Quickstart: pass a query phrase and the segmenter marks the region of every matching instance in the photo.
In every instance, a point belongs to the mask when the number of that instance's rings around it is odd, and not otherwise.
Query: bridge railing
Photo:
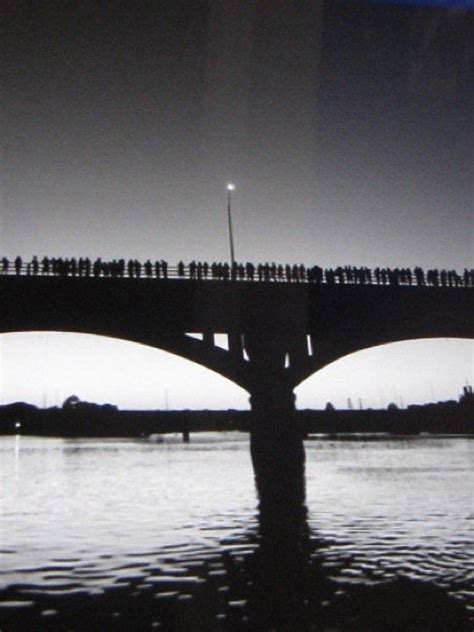
[[[425,271],[419,267],[413,268],[374,268],[347,266],[339,266],[335,268],[323,268],[319,266],[308,267],[301,264],[268,264],[236,263],[232,266],[226,263],[205,263],[193,261],[189,263],[169,264],[165,260],[140,262],[136,260],[119,260],[105,261],[98,259],[81,258],[77,259],[47,258],[25,261],[19,257],[12,261],[4,257],[0,261],[0,276],[79,278],[178,279],[217,282],[227,281],[233,282],[306,283],[326,285],[376,285],[449,287],[453,288],[466,287],[474,287],[474,270],[465,268],[462,275],[453,270],[444,270],[432,269]]]

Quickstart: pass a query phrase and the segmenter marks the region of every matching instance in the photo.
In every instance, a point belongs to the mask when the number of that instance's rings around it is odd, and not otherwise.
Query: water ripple
[[[19,474],[22,485],[20,494],[12,479],[5,476],[1,522],[0,620],[31,623],[22,629],[38,629],[37,621],[44,619],[50,625],[69,616],[80,616],[79,599],[97,599],[99,619],[103,630],[122,629],[116,621],[130,621],[137,607],[150,614],[148,629],[179,617],[184,631],[199,611],[209,630],[239,628],[252,605],[257,579],[255,566],[262,553],[253,480],[246,444],[216,441],[192,445],[192,450],[179,445],[94,442],[26,439],[20,450]],[[304,576],[313,574],[319,603],[311,605],[322,619],[339,608],[339,599],[402,579],[421,581],[448,591],[474,614],[473,509],[466,489],[474,487],[473,467],[463,443],[454,440],[430,441],[337,442],[311,441],[308,447],[307,472],[308,525],[313,538]],[[8,451],[8,441],[1,439],[1,450]],[[49,475],[41,475],[46,462]],[[54,495],[50,491],[54,472]]]

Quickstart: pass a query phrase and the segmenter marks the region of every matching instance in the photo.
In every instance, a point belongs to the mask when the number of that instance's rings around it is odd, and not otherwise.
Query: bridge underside
[[[296,386],[321,368],[351,353],[382,344],[404,340],[439,337],[474,338],[474,288],[449,288],[362,286],[311,287],[291,284],[222,283],[166,280],[0,277],[2,304],[0,315],[0,332],[47,330],[95,334],[133,341],[165,350],[202,365],[222,375],[245,389],[254,397],[276,385],[281,392],[291,393]],[[224,349],[215,343],[215,334],[227,334],[228,348]],[[200,334],[200,340],[190,334]]]

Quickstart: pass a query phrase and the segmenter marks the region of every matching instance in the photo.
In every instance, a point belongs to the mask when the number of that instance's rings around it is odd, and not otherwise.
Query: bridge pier
[[[291,336],[284,336],[281,331],[275,331],[268,328],[264,331],[254,331],[244,336],[244,346],[250,360],[249,386],[251,410],[251,421],[250,438],[251,456],[260,503],[261,514],[276,513],[297,519],[305,500],[305,455],[303,441],[303,434],[295,419],[295,396],[285,368],[285,360],[290,348]]]
[[[250,437],[251,456],[260,503],[260,511],[274,513],[291,515],[292,519],[297,519],[305,501],[305,454],[303,442],[303,434],[295,422],[295,397],[292,391],[286,388],[280,383],[274,382],[253,390],[250,399],[252,414]]]
[[[304,476],[305,458],[303,436],[295,422],[295,396],[291,385],[285,372],[285,361],[292,338],[268,327],[264,330],[248,332],[244,337],[244,345],[250,360],[251,369],[249,383],[250,401],[252,413],[251,430],[251,455],[260,502],[261,511],[266,505],[272,510],[284,511],[292,506],[303,506],[305,497]]]

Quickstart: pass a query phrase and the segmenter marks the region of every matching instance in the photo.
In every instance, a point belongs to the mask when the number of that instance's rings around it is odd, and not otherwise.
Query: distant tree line
[[[426,271],[418,266],[412,269],[408,267],[399,268],[377,267],[373,269],[346,265],[333,268],[323,268],[317,265],[262,263],[257,264],[236,262],[232,264],[217,262],[210,263],[193,260],[189,263],[180,262],[176,265],[169,265],[167,261],[147,259],[144,263],[136,259],[123,259],[104,260],[100,257],[93,260],[87,257],[71,258],[35,257],[25,262],[19,255],[11,262],[5,255],[0,261],[0,273],[4,275],[71,277],[92,278],[144,278],[153,279],[180,278],[185,279],[304,283],[335,285],[368,285],[452,287],[474,287],[474,269],[465,268],[461,275],[457,271],[434,268]]]

